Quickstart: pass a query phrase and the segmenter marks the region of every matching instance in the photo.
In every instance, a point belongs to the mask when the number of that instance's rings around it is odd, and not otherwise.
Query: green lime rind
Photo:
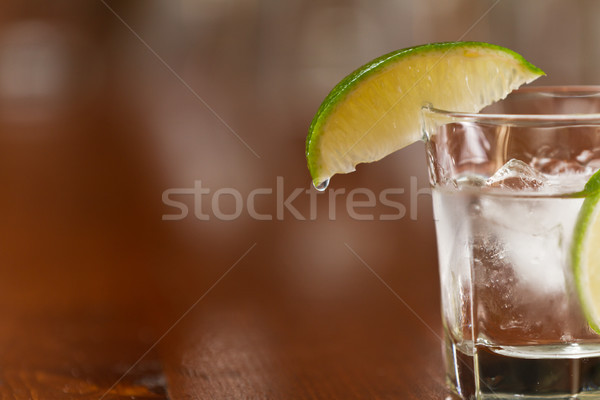
[[[592,176],[586,184],[584,188],[583,193],[586,193],[589,197],[589,195],[593,195],[599,192],[600,192],[600,170],[598,170]]]
[[[600,171],[597,171],[590,179],[581,193],[588,193],[583,203],[576,223],[571,254],[573,269],[577,290],[583,310],[589,325],[594,331],[600,334],[600,304],[594,304],[590,286],[591,282],[590,269],[594,267],[600,269],[600,260],[590,259],[589,254],[591,246],[598,246],[598,243],[591,243],[591,238],[592,232],[600,230]],[[595,274],[600,276],[600,271]]]
[[[594,195],[600,192],[600,169],[593,174],[584,187],[582,191],[572,194],[571,197],[579,198],[584,197],[586,198]]]
[[[398,50],[383,55],[362,66],[341,80],[331,91],[323,101],[311,123],[306,141],[306,154],[308,167],[315,185],[321,184],[315,178],[318,169],[317,162],[320,158],[320,149],[314,145],[315,132],[319,132],[321,126],[335,107],[339,103],[361,82],[394,63],[412,55],[430,52],[446,52],[460,47],[481,48],[504,52],[511,55],[517,61],[528,70],[539,75],[545,75],[544,71],[529,62],[521,55],[504,47],[483,42],[474,42],[444,42],[421,45]]]

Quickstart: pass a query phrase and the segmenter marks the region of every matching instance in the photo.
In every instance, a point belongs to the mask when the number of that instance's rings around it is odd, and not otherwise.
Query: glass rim
[[[422,106],[421,110],[425,114],[448,118],[474,122],[485,122],[493,124],[506,123],[538,123],[542,122],[549,123],[585,123],[600,124],[600,112],[596,113],[528,114],[498,113],[476,113],[470,112],[452,111],[436,108],[430,103]],[[576,85],[568,86],[534,86],[521,88],[513,91],[506,97],[516,95],[529,94],[559,98],[572,97],[592,97],[597,98],[600,102],[600,85]]]

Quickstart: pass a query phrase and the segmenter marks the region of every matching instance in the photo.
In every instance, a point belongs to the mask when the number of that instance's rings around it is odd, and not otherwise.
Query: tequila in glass
[[[571,259],[577,219],[584,199],[580,193],[592,174],[600,168],[600,88],[583,87],[559,88],[524,88],[481,114],[462,114],[424,107],[423,121],[432,187],[438,247],[447,380],[454,391],[467,399],[600,399],[600,335],[591,328],[585,316],[577,288]]]

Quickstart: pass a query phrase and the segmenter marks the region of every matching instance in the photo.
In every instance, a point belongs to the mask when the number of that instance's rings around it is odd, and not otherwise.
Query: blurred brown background
[[[211,0],[67,1],[4,0],[0,6],[0,307],[0,398],[346,399],[355,398],[441,399],[445,397],[439,336],[441,332],[433,223],[422,147],[419,143],[349,176],[334,177],[329,191],[318,195],[311,187],[303,153],[306,130],[323,97],[347,73],[378,55],[397,49],[433,41],[478,40],[511,47],[548,72],[537,84],[600,84],[600,2],[592,0],[313,1],[299,0]],[[393,199],[406,208],[404,217],[384,218],[399,211],[376,200],[376,206],[356,210],[374,220],[359,220],[345,207],[350,190],[365,187],[377,196],[387,188],[404,189]],[[165,191],[189,213],[179,219],[180,209],[162,200]]]

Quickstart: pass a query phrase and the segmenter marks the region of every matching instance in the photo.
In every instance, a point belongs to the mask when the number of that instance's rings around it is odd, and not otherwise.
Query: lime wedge
[[[584,191],[587,195],[578,216],[573,242],[572,255],[574,274],[577,289],[582,306],[590,327],[600,334],[600,170],[594,174],[585,187]]]
[[[310,126],[306,146],[307,163],[315,186],[323,188],[334,174],[353,172],[358,163],[377,161],[395,151],[421,139],[419,119],[420,108],[428,102],[437,108],[467,112],[477,112],[486,106],[507,96],[512,90],[541,76],[544,72],[513,51],[491,44],[476,42],[449,42],[423,45],[400,50],[381,56],[360,68],[342,80],[324,100]]]

